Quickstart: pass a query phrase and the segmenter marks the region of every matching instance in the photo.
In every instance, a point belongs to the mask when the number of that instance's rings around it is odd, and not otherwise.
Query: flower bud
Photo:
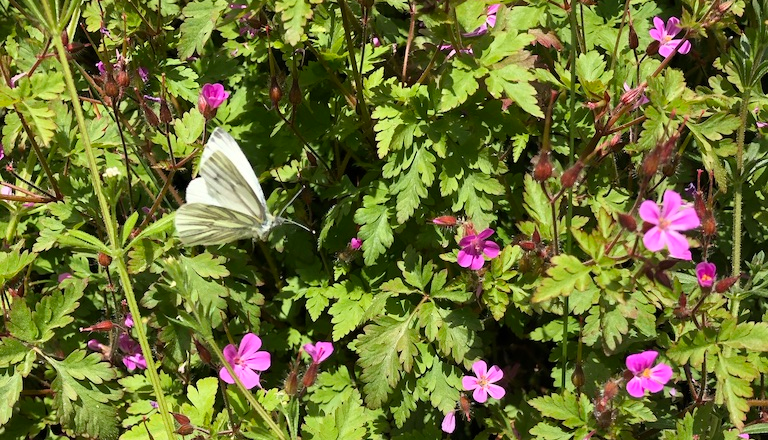
[[[716,234],[717,226],[716,222],[712,214],[709,213],[703,217],[702,224],[702,228],[704,236],[712,236]]]
[[[543,151],[539,155],[538,160],[534,168],[533,176],[536,181],[540,182],[544,182],[552,176],[553,167],[549,159],[549,152]]]
[[[647,46],[646,53],[647,56],[653,56],[657,54],[660,46],[660,42],[658,40],[654,40]]]
[[[668,288],[672,289],[672,284],[671,280],[667,274],[663,271],[656,271],[655,275],[655,279],[661,284]]]
[[[302,93],[299,86],[298,76],[294,75],[290,91],[289,92],[289,101],[294,107],[300,104],[302,100]]]
[[[737,282],[740,277],[738,276],[733,277],[725,278],[716,283],[715,288],[716,293],[723,293],[727,291]]]
[[[109,75],[104,85],[104,93],[109,97],[113,99],[117,97],[120,92],[118,84]]]
[[[585,375],[581,363],[577,363],[571,376],[571,380],[574,386],[578,388],[583,387],[586,382]]]
[[[121,70],[117,72],[116,79],[118,85],[123,88],[130,86],[130,79],[128,74],[125,70]]]
[[[464,415],[467,421],[471,420],[471,404],[469,400],[466,395],[462,393],[460,396],[459,404],[460,408]]]
[[[537,245],[541,243],[541,236],[538,230],[538,228],[536,228],[533,233],[531,237],[531,240]]]
[[[658,268],[659,270],[664,271],[668,270],[672,268],[676,265],[678,261],[670,259],[667,259],[660,262],[659,261]]]
[[[278,106],[283,94],[282,90],[278,82],[277,78],[273,76],[271,80],[271,84],[269,94],[271,100],[274,107]]]
[[[313,362],[309,367],[306,372],[303,378],[302,383],[306,389],[311,386],[315,383],[317,377],[318,369],[318,364]]]
[[[533,251],[536,247],[535,242],[525,240],[518,243],[523,250],[528,251]]]
[[[445,216],[440,216],[431,220],[434,225],[451,227],[457,225],[458,221],[457,217],[447,215]]]
[[[156,114],[150,107],[145,104],[143,104],[142,109],[149,125],[153,127],[157,127],[160,123],[160,122],[157,115]]]
[[[632,50],[637,49],[639,46],[639,41],[638,36],[631,22],[629,24],[629,45]]]
[[[186,416],[182,414],[173,412],[171,412],[174,418],[179,424],[184,425],[189,425],[190,423],[190,419]]]
[[[637,222],[634,217],[628,214],[623,213],[619,213],[618,216],[619,223],[627,230],[633,232],[637,230]]]
[[[284,390],[287,395],[292,396],[296,395],[298,388],[298,373],[296,369],[292,369],[289,373],[285,380],[284,385]]]
[[[111,321],[107,320],[106,321],[102,321],[91,326],[87,327],[81,327],[78,331],[83,332],[89,331],[87,332],[98,331],[111,331],[115,324]]]
[[[657,171],[660,163],[660,159],[658,149],[655,149],[647,155],[642,164],[642,174],[646,177],[650,177],[654,175]]]
[[[99,264],[103,267],[107,267],[111,264],[112,260],[112,257],[102,252],[99,252],[97,258]]]
[[[196,339],[194,339],[194,343],[199,356],[203,362],[210,365],[211,363],[211,355],[207,348]]]
[[[581,172],[584,167],[584,163],[579,160],[574,165],[564,172],[561,178],[561,183],[564,188],[571,188],[575,184],[578,179]]]
[[[177,430],[176,432],[181,435],[184,436],[191,435],[194,431],[194,427],[190,424],[182,424]]]
[[[173,118],[169,107],[167,101],[163,99],[160,104],[160,118],[159,118],[162,123],[167,124],[171,122]]]

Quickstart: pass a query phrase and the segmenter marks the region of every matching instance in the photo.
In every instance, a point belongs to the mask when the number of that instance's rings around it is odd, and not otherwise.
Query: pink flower
[[[143,370],[147,368],[146,360],[141,351],[140,345],[129,336],[124,333],[119,336],[118,342],[118,346],[123,353],[122,362],[129,371],[134,371],[137,367]]]
[[[149,73],[148,69],[142,66],[137,69],[137,72],[139,76],[143,83],[146,83],[149,79]]]
[[[447,54],[446,59],[449,59],[456,55],[457,52],[455,48],[450,44],[445,44],[447,45],[441,45],[438,50],[449,50],[450,48],[450,52]],[[463,48],[459,50],[459,53],[464,54],[473,55],[473,50],[470,48]]]
[[[349,248],[353,250],[359,250],[362,246],[363,242],[360,238],[355,237],[353,238],[352,238],[349,244]]]
[[[159,408],[159,406],[157,402],[153,400],[149,400],[151,401],[149,402],[152,408],[157,409]]]
[[[764,127],[768,126],[768,122],[765,122],[757,121],[756,124],[759,129],[762,128],[766,128]]]
[[[658,356],[658,352],[652,350],[648,350],[641,353],[628,356],[626,360],[626,365],[628,369],[634,376],[626,385],[627,392],[633,397],[640,398],[644,397],[646,389],[652,393],[658,392],[662,390],[664,385],[671,379],[673,373],[672,368],[668,365],[661,363],[655,366],[653,364]]]
[[[623,85],[623,87],[626,96],[633,98],[634,102],[632,106],[632,111],[650,102],[648,98],[646,97],[644,93],[640,93],[639,97],[634,96],[630,94],[634,89],[625,82]]]
[[[102,351],[103,346],[99,341],[95,339],[90,339],[87,344],[88,348],[94,351]]]
[[[60,283],[65,280],[72,277],[73,276],[69,273],[63,273],[58,276],[57,281]]]
[[[663,19],[655,16],[653,20],[655,28],[650,30],[649,33],[652,38],[660,42],[659,50],[658,51],[662,56],[667,57],[671,55],[673,51],[680,43],[681,39],[673,39],[681,30],[679,26],[680,20],[675,17],[670,17],[665,26]],[[690,41],[685,41],[677,51],[681,54],[687,54],[691,47]]]
[[[202,88],[200,98],[204,100],[210,108],[215,109],[219,107],[229,96],[229,92],[225,91],[223,85],[218,83],[211,84],[207,82]]]
[[[640,217],[645,221],[655,226],[646,232],[643,238],[644,245],[648,250],[655,252],[667,247],[670,257],[686,260],[692,259],[686,237],[679,232],[696,228],[700,225],[700,221],[693,207],[689,205],[683,205],[681,197],[677,192],[668,190],[664,193],[661,211],[656,202],[647,200],[642,203],[639,210]]]
[[[716,275],[716,268],[715,264],[707,262],[700,262],[696,267],[696,272],[699,285],[704,288],[708,288],[712,286],[714,282]]]
[[[441,429],[445,432],[450,434],[454,432],[456,424],[455,411],[450,411],[447,415],[446,413],[441,425]]]
[[[334,350],[333,346],[331,342],[318,342],[314,344],[306,344],[302,347],[308,355],[312,358],[312,363],[319,364],[328,358],[332,354]]]
[[[464,389],[468,391],[473,390],[473,398],[480,403],[484,403],[487,399],[488,395],[496,399],[501,399],[505,394],[505,390],[500,386],[493,384],[503,378],[503,373],[496,364],[488,370],[487,365],[484,361],[480,360],[474,363],[472,367],[476,377],[466,376],[462,377],[462,385]]]
[[[248,333],[242,338],[239,348],[232,344],[227,345],[223,351],[224,356],[226,360],[232,367],[236,375],[248,390],[256,386],[260,386],[260,379],[259,374],[255,371],[263,371],[268,369],[271,364],[271,358],[269,353],[264,351],[258,351],[262,344],[261,339],[256,335],[252,333]],[[220,378],[225,382],[233,385],[235,381],[225,367],[222,367],[219,373]]]
[[[14,191],[13,189],[7,186],[3,185],[0,188],[0,194],[5,195],[13,195]]]
[[[483,267],[485,261],[484,256],[490,259],[497,257],[500,252],[499,246],[495,243],[487,239],[495,232],[489,228],[476,235],[467,235],[460,240],[459,245],[463,248],[458,252],[457,261],[461,267],[468,267],[473,270],[478,270]]]
[[[103,62],[102,61],[98,61],[100,62],[96,63],[96,68],[97,66],[98,71],[101,75],[105,75],[106,73],[106,69]]]
[[[129,313],[125,316],[124,324],[127,328],[131,328],[134,326],[134,322],[131,314]]]
[[[486,19],[485,23],[473,31],[468,33],[463,34],[464,37],[473,37],[482,35],[487,33],[488,29],[495,26],[497,17],[496,16],[501,4],[492,4],[487,7],[486,14]]]
[[[742,433],[738,434],[738,437],[744,439],[748,439],[750,438],[749,434],[745,433]]]

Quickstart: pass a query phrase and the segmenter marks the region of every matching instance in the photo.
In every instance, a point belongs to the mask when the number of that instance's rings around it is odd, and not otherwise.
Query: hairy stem
[[[737,134],[737,141],[736,164],[734,196],[732,252],[732,267],[731,276],[737,277],[740,275],[742,228],[743,182],[743,160],[746,125],[746,121],[751,90],[747,87],[742,98],[739,117],[741,122]],[[738,316],[740,301],[738,297],[735,297],[730,300],[730,309],[733,316]]]

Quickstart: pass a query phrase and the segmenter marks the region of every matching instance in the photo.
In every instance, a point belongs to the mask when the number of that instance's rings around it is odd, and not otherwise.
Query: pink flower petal
[[[626,389],[629,395],[636,398],[642,398],[645,394],[645,390],[642,386],[640,378],[634,377],[627,382]]]
[[[224,367],[222,367],[219,372],[219,377],[225,382],[230,384],[234,384],[236,382],[235,381],[229,373],[227,369]]]
[[[680,21],[678,18],[674,17],[670,17],[667,22],[666,24],[665,31],[667,35],[674,36],[679,33],[681,29],[678,25],[679,25]]]
[[[671,257],[683,260],[691,260],[692,258],[689,248],[688,242],[685,236],[675,231],[668,231],[666,234],[666,243]]]
[[[671,46],[668,44],[662,44],[659,48],[658,53],[665,58],[671,55],[676,45]]]
[[[459,246],[462,247],[466,247],[472,244],[474,239],[475,240],[477,236],[475,235],[470,235],[463,237],[459,242]]]
[[[485,389],[481,387],[477,387],[473,392],[473,399],[479,403],[483,403],[487,401],[487,397],[488,395],[486,389]]]
[[[654,17],[653,22],[655,27],[649,31],[651,37],[655,40],[659,41],[663,40],[664,36],[664,24],[663,20],[659,17]]]
[[[643,238],[643,242],[646,248],[651,251],[655,252],[659,251],[664,248],[666,243],[665,238],[666,234],[664,234],[658,227],[654,227],[644,234]]]
[[[479,256],[472,256],[472,261],[469,267],[472,270],[477,270],[481,269],[484,265],[485,261],[482,255],[477,255]]]
[[[690,51],[691,47],[691,42],[686,40],[681,46],[678,50],[678,53],[682,54],[686,54]],[[676,43],[675,48],[677,44],[678,43]]]
[[[668,229],[676,231],[684,231],[697,228],[701,224],[700,220],[693,207],[683,207],[676,212],[671,213],[667,218],[670,223]]]
[[[249,355],[249,358],[242,358],[244,364],[249,368],[258,371],[264,371],[270,368],[271,362],[271,357],[270,353],[264,351],[260,351]]]
[[[492,397],[496,399],[500,399],[504,397],[505,393],[505,389],[503,387],[493,384],[488,384],[487,389],[488,394]]]
[[[500,249],[499,245],[494,242],[488,241],[486,241],[483,250],[483,254],[484,252],[485,256],[491,259],[497,257],[500,253]]]
[[[472,364],[472,369],[474,372],[477,378],[481,378],[487,375],[488,369],[486,362],[482,360],[479,360]]]
[[[672,377],[673,373],[672,369],[668,364],[660,363],[651,369],[650,374],[650,379],[662,385],[666,384]]]
[[[260,386],[260,379],[259,374],[252,370],[251,369],[238,366],[236,366],[234,370],[240,380],[247,389],[251,389],[257,386]]]
[[[492,235],[494,234],[494,230],[489,228],[487,228],[478,234],[478,237],[480,240],[484,240],[488,238]]]
[[[478,380],[476,377],[468,376],[464,376],[462,379],[462,385],[463,389],[468,391],[476,389],[478,386]]]
[[[238,355],[238,351],[236,346],[232,344],[228,344],[223,350],[223,354],[228,363],[233,364],[235,359]]]
[[[658,356],[658,352],[652,350],[648,350],[643,352],[627,356],[626,365],[629,371],[635,374],[640,374],[646,369],[651,367],[655,361]]]
[[[474,257],[462,249],[458,252],[457,259],[457,263],[462,267],[466,268],[471,266],[473,262]]]
[[[660,214],[658,206],[656,202],[649,200],[645,200],[641,205],[639,209],[639,214],[642,220],[655,225],[659,224],[659,218]]]
[[[502,379],[503,377],[503,372],[498,366],[494,365],[488,370],[487,375],[487,380],[492,383],[496,382]]]
[[[243,337],[239,346],[238,353],[241,358],[247,358],[249,354],[257,353],[262,344],[261,339],[256,335],[252,333],[248,333]]]
[[[676,191],[666,190],[663,196],[661,215],[661,218],[668,219],[681,208],[682,204],[682,200],[681,196]]]
[[[452,412],[447,413],[442,421],[441,428],[444,432],[449,433],[453,433],[455,429],[456,422],[455,417],[455,411],[450,411]]]

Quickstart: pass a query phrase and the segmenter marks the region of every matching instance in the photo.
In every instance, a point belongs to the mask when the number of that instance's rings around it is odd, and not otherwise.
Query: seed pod
[[[715,219],[711,213],[707,213],[704,217],[702,221],[702,228],[704,236],[712,236],[716,234],[717,226]]]
[[[460,396],[459,404],[460,408],[464,415],[466,420],[469,421],[471,420],[471,404],[469,400],[463,392]]]
[[[623,213],[619,213],[618,216],[619,223],[627,230],[633,232],[637,230],[637,222],[634,217],[628,214]]]
[[[171,122],[173,118],[170,109],[166,100],[162,98],[160,105],[160,120],[162,123],[167,124]]]
[[[638,36],[631,22],[629,24],[629,45],[632,50],[637,49],[639,46],[639,41]]]
[[[155,112],[148,106],[146,104],[142,104],[142,109],[149,125],[153,127],[157,127],[160,123],[159,119]]]
[[[660,42],[657,40],[653,40],[648,46],[646,50],[646,55],[651,56],[653,56],[657,54],[660,46]]]
[[[542,151],[539,155],[538,160],[534,168],[533,176],[536,181],[540,182],[544,182],[552,176],[553,167],[549,159],[549,151]]]
[[[271,83],[269,94],[271,100],[274,107],[278,106],[283,94],[282,90],[276,77],[272,76]]]
[[[672,288],[672,284],[671,280],[667,274],[663,271],[656,271],[655,276],[656,280],[661,284],[671,289]]]
[[[571,380],[574,386],[578,388],[583,387],[586,382],[585,375],[581,363],[577,363],[571,376]]]
[[[294,75],[290,91],[289,92],[289,101],[294,107],[300,104],[302,100],[302,93],[299,86],[298,76]]]
[[[676,265],[674,264],[678,264],[676,260],[672,260],[668,259],[661,261],[658,265],[658,269],[662,271],[665,271],[670,269]]]
[[[182,414],[173,412],[170,414],[172,414],[174,418],[179,424],[184,425],[189,425],[190,423],[190,419],[186,416]]]
[[[211,364],[211,355],[207,348],[196,339],[194,339],[194,343],[199,356],[203,362],[207,364]]]
[[[182,424],[177,430],[176,432],[181,435],[184,436],[192,434],[194,431],[194,427],[190,424]]]
[[[584,163],[579,160],[574,165],[564,172],[561,178],[561,183],[564,188],[571,188],[575,184],[578,179],[580,174],[584,167]]]
[[[737,282],[740,277],[736,275],[735,277],[731,277],[723,279],[716,283],[715,288],[716,293],[723,293],[727,291]]]
[[[99,264],[103,267],[107,267],[111,264],[112,260],[112,257],[102,252],[99,252],[97,258]]]
[[[120,92],[118,84],[109,75],[104,85],[104,93],[109,97],[113,99],[117,97]]]
[[[658,149],[653,149],[646,157],[642,164],[642,174],[647,177],[653,176],[657,171],[660,163],[660,159]]]

